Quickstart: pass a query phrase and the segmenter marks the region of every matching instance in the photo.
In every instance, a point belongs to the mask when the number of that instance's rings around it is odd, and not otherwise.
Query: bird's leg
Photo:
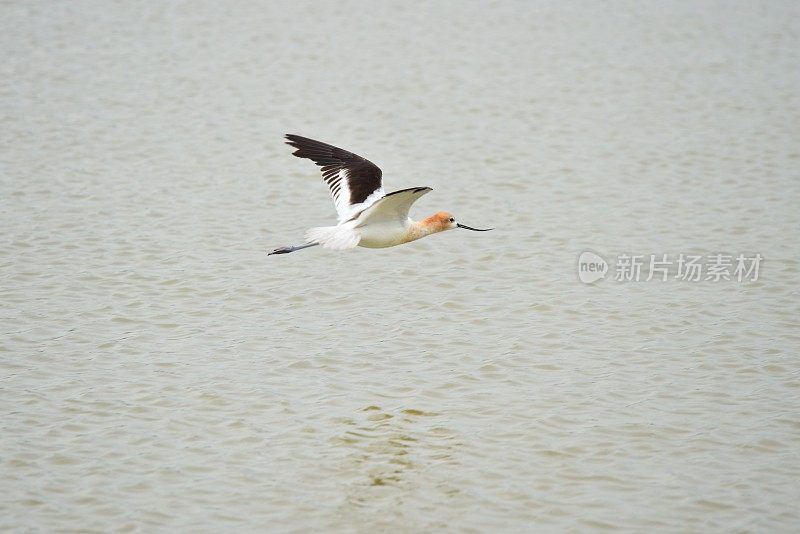
[[[312,243],[306,243],[302,244],[279,247],[268,253],[268,255],[279,254],[283,254],[288,253],[307,248],[319,245],[319,243],[314,242]]]

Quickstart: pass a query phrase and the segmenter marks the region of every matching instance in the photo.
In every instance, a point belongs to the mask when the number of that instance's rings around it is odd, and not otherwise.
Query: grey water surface
[[[790,1],[540,2],[8,2],[0,6],[0,493],[0,530],[8,532],[587,532],[796,532],[800,527],[800,275],[800,5]],[[333,252],[317,248],[267,257],[273,247],[298,242],[306,228],[335,223],[335,211],[315,166],[291,156],[282,134],[301,134],[348,148],[382,166],[387,191],[420,185],[435,189],[411,210],[415,219],[446,209],[467,225],[496,228],[492,233],[454,231],[391,249]],[[672,266],[668,280],[615,281],[617,255],[762,255],[758,280],[680,280]],[[606,279],[586,285],[577,278],[578,256],[588,249],[610,262]]]

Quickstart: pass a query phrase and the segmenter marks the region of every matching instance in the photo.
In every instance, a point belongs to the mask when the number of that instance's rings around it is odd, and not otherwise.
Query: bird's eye
[[[449,220],[449,222],[454,222],[455,220],[452,216]]]

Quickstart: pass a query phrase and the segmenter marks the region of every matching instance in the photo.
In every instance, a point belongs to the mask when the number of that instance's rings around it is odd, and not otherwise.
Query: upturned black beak
[[[482,231],[489,231],[493,229],[478,229],[474,228],[458,223],[457,222],[457,227],[460,228],[466,229],[468,230],[484,232]]]

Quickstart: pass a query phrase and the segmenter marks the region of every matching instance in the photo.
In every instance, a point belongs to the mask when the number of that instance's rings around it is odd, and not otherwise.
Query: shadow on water
[[[375,489],[389,487],[412,490],[415,483],[415,477],[434,464],[455,464],[456,434],[440,424],[441,414],[411,408],[387,410],[375,405],[370,405],[358,411],[354,417],[336,419],[337,424],[344,427],[341,434],[332,439],[334,444],[349,451],[347,457],[348,470],[355,475],[347,500],[357,506],[364,506],[378,495]]]

